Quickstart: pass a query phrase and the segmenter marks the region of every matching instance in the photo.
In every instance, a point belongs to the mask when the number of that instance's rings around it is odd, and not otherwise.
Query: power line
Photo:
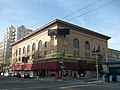
[[[76,17],[69,20],[67,21],[71,21],[84,15],[92,12],[98,9],[106,6],[116,1],[117,0],[114,0],[110,2],[100,6],[96,8],[84,13]]]
[[[90,4],[89,4],[86,6],[74,12],[72,12],[72,13],[67,15],[60,19],[62,19],[66,18],[84,9],[94,4],[95,4],[101,0],[98,0],[94,2]]]

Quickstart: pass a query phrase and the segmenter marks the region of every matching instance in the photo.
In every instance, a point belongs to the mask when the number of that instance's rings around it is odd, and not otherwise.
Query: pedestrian
[[[103,72],[102,77],[102,81],[105,82],[105,76]]]
[[[106,75],[107,79],[107,83],[109,83],[109,78],[110,74],[108,72]]]
[[[106,84],[107,82],[107,74],[105,70],[104,75],[104,80]]]

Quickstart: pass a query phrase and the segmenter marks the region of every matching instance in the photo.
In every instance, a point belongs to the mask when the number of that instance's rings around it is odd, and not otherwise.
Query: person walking
[[[107,74],[105,70],[104,75],[105,79],[105,83],[109,83],[109,78],[110,74],[108,72]]]
[[[109,78],[110,74],[108,72],[106,78],[107,76],[107,83],[109,83]]]
[[[107,74],[105,70],[104,75],[104,80],[106,84],[107,82]]]

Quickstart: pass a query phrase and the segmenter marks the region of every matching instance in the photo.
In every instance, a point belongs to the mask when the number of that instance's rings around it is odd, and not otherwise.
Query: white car
[[[4,76],[8,76],[10,74],[8,73],[4,73]]]

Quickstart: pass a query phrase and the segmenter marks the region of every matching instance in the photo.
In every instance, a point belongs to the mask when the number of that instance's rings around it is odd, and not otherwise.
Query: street
[[[46,79],[26,79],[20,78],[4,77],[0,77],[0,90],[115,90],[113,89],[118,90],[120,90],[120,88],[119,84],[111,84],[105,83],[107,84],[102,83],[96,84],[98,83],[91,83],[94,81],[84,80],[85,79],[82,80],[78,79],[80,80],[75,79],[77,80],[72,79],[74,80],[62,80]]]

